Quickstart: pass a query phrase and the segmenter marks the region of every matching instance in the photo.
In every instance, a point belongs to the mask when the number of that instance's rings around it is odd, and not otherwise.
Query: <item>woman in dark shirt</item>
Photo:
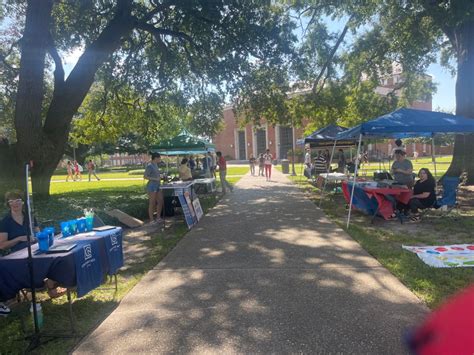
[[[6,204],[10,211],[0,222],[0,250],[4,250],[13,252],[25,248],[27,245],[27,234],[28,228],[23,210],[23,201],[21,192],[16,191],[6,192],[5,199]],[[35,232],[40,231],[35,224]]]
[[[413,194],[408,204],[402,206],[406,213],[409,209],[412,214],[411,220],[416,222],[420,220],[420,217],[418,213],[418,209],[424,209],[429,208],[433,206],[436,200],[436,194],[435,190],[436,186],[436,182],[433,176],[430,171],[426,168],[421,168],[418,174],[419,180],[415,184],[413,190]]]
[[[28,227],[23,208],[23,194],[19,191],[10,191],[5,194],[5,201],[10,210],[10,211],[0,222],[0,250],[5,250],[8,252],[13,252],[27,247],[27,239]],[[52,298],[60,296],[66,292],[66,289],[58,287],[58,283],[50,279],[45,279],[45,286],[47,287],[49,296]],[[40,232],[35,220],[34,227],[34,232]]]

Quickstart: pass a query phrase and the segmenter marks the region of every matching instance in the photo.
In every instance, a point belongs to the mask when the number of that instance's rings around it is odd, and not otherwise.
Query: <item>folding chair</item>
[[[452,209],[458,207],[457,200],[457,194],[459,189],[460,183],[460,177],[450,177],[446,176],[442,178],[442,184],[443,190],[442,197],[437,200],[435,207],[440,208],[447,205],[447,209]]]

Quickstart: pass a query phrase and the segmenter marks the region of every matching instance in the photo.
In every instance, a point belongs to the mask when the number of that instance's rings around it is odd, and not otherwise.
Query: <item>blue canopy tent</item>
[[[358,145],[354,178],[357,174],[357,170],[362,138],[390,138],[433,137],[438,133],[474,133],[474,119],[468,118],[447,113],[402,108],[395,111],[363,123],[348,130],[337,134],[336,140],[358,139]],[[347,228],[349,225],[352,206],[352,201],[355,183],[353,184],[347,222]],[[434,157],[434,145],[432,142],[433,150]],[[436,173],[436,164],[435,166],[435,175]]]
[[[303,139],[298,140],[296,143],[300,145],[309,144],[311,148],[320,147],[327,147],[333,145],[337,134],[343,132],[348,129],[334,124],[329,125],[315,131],[308,136]],[[350,139],[346,140],[337,140],[337,146],[349,146],[356,145],[357,143],[356,139]]]

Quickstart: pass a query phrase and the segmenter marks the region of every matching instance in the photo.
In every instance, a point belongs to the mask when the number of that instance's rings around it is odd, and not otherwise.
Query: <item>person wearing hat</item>
[[[410,188],[412,188],[414,184],[413,171],[413,166],[410,160],[406,159],[406,152],[403,150],[396,150],[394,154],[395,158],[391,168],[391,172],[393,176],[395,181],[401,184],[403,184]]]

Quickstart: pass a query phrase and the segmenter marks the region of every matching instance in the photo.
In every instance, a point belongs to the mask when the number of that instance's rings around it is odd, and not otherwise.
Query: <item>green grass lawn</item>
[[[115,223],[102,211],[112,208],[117,208],[139,219],[147,219],[147,197],[145,193],[143,181],[94,181],[92,182],[57,183],[51,184],[51,198],[47,201],[34,201],[35,214],[40,222],[52,220],[54,225],[58,225],[59,221],[72,219],[83,215],[83,208],[93,208],[100,217],[107,223]],[[106,289],[97,289],[82,298],[74,300],[73,309],[76,318],[78,331],[81,336],[86,335],[114,310],[125,295],[136,285],[146,272],[152,268],[175,246],[188,230],[182,218],[177,217],[176,222],[165,231],[158,231],[144,244],[149,252],[143,259],[133,264],[119,274],[119,289],[116,294],[109,284]],[[27,332],[32,333],[32,321],[29,312],[29,305],[24,303],[16,307],[10,317],[0,317],[0,354],[12,354],[23,353],[29,343],[24,338],[25,333],[23,329],[25,326]],[[44,331],[50,333],[60,333],[68,330],[69,326],[66,295],[51,301],[45,294],[40,293],[44,317]],[[55,354],[63,354],[69,352],[80,339],[54,339],[38,349],[36,353]],[[219,201],[219,195],[207,195],[198,197],[205,213]],[[231,177],[227,180],[234,185],[240,178],[236,177]],[[245,173],[249,168],[239,168],[235,172]],[[5,207],[0,207],[1,216],[5,213]]]
[[[368,164],[362,164],[360,171],[359,176],[372,176],[375,171],[381,170],[385,170],[389,171],[391,166],[392,161],[386,161],[382,163],[375,162],[371,162]],[[435,175],[434,163],[432,161],[431,157],[424,157],[422,158],[418,158],[416,162],[413,158],[409,158],[413,165],[413,169],[414,173],[418,173],[421,168],[427,168]],[[442,177],[449,167],[453,156],[442,156],[436,158],[436,172],[437,172],[436,176],[438,179]],[[295,170],[298,175],[301,174],[303,164],[295,164]],[[332,167],[333,169],[337,168],[337,164],[333,162]],[[292,168],[290,163],[290,173]]]
[[[436,307],[449,296],[462,289],[474,282],[474,268],[454,268],[444,269],[432,268],[426,265],[414,254],[402,249],[402,245],[438,245],[472,243],[472,231],[474,227],[474,211],[469,210],[442,216],[435,213],[428,213],[419,224],[406,223],[402,225],[397,221],[385,221],[377,218],[374,224],[369,223],[371,218],[357,211],[353,211],[350,228],[346,228],[347,211],[344,207],[346,203],[341,193],[337,194],[331,193],[325,195],[321,206],[326,214],[362,246],[431,308]],[[309,184],[306,178],[299,176],[288,176],[292,181],[307,192],[313,202],[319,205],[321,195],[320,190]]]
[[[127,172],[123,171],[113,172],[108,171],[106,172],[101,172],[99,169],[96,173],[100,179],[125,179],[132,178],[134,179],[143,177],[144,169],[139,170],[132,170]],[[227,175],[245,175],[249,170],[249,166],[244,165],[242,166],[228,166],[227,171]],[[52,181],[59,180],[65,180],[67,176],[66,174],[56,174],[52,176]],[[88,173],[83,171],[82,178],[82,182],[88,182]],[[92,182],[97,181],[93,175],[91,178]]]

